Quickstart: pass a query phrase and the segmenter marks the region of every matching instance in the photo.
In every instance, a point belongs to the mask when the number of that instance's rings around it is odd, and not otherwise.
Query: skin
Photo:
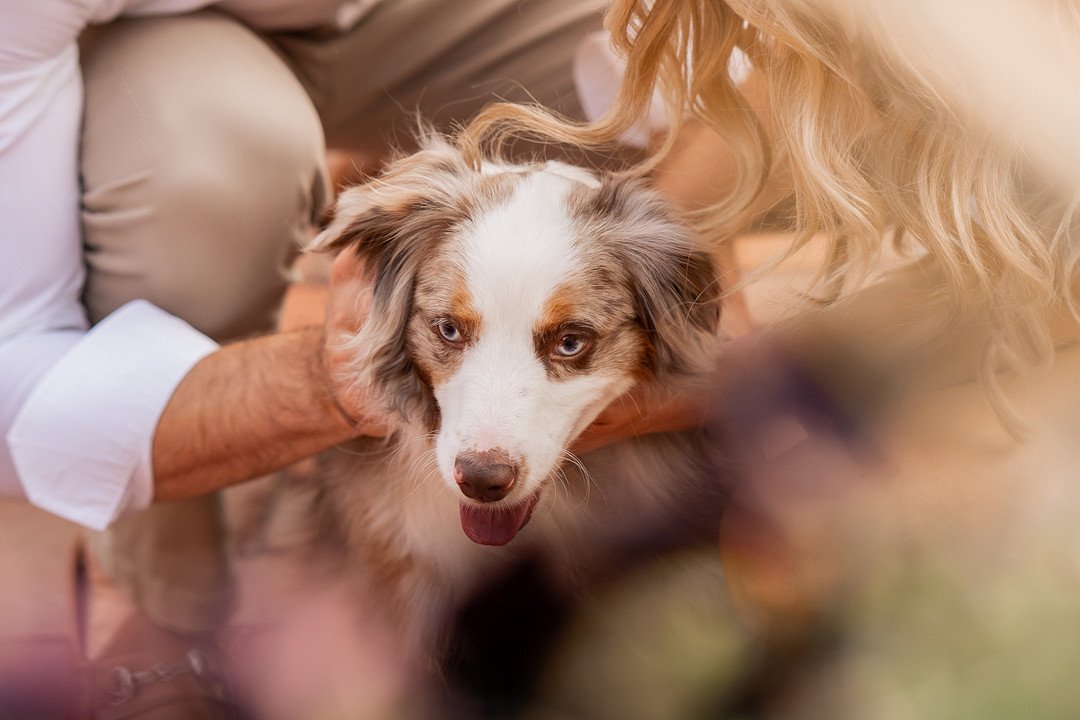
[[[366,318],[370,286],[360,265],[350,254],[343,253],[333,264],[325,326],[265,336],[224,346],[198,363],[182,381],[163,412],[155,432],[152,448],[156,501],[169,501],[200,495],[273,471],[355,436],[383,434],[382,425],[365,414],[365,399],[333,385],[333,369],[345,361],[341,354],[327,347],[322,338],[355,328]]]
[[[584,432],[573,442],[572,448],[575,453],[584,453],[629,437],[659,432],[671,432],[699,427],[708,416],[709,408],[703,393],[687,391],[667,398],[663,403],[646,403],[644,390],[639,387],[612,402]]]

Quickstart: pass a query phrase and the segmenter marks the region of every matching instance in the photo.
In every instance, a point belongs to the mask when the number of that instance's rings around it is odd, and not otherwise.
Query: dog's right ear
[[[597,189],[587,196],[587,216],[592,218],[594,231],[616,252],[625,266],[629,267],[637,321],[647,342],[646,364],[653,376],[693,376],[710,368],[714,346],[719,335],[720,307],[720,288],[717,271],[709,254],[699,247],[689,225],[676,219],[668,202],[642,180],[619,176],[605,176]]]
[[[338,195],[330,223],[307,245],[307,251],[336,252],[354,244],[360,252],[374,249],[365,247],[378,242],[395,223],[395,217],[405,220],[412,210],[448,211],[453,215],[455,205],[462,209],[466,203],[467,191],[474,174],[458,150],[443,137],[422,127],[419,138],[421,149],[416,153],[398,158],[389,164],[381,175],[363,184],[347,188]]]
[[[352,353],[347,383],[359,385],[383,413],[432,430],[437,426],[438,412],[433,395],[416,370],[406,344],[408,322],[412,312],[415,278],[421,263],[436,251],[449,232],[468,217],[467,188],[471,172],[455,149],[446,143],[428,143],[422,151],[391,163],[384,175],[370,182],[344,191],[339,198],[332,222],[309,245],[312,250],[356,253],[374,278],[373,301],[369,316],[358,334],[327,340]]]

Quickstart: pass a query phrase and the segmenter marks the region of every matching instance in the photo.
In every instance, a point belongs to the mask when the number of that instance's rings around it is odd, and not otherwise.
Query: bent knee
[[[297,164],[264,157],[256,164],[176,162],[168,171],[129,186],[128,190],[143,195],[105,209],[88,207],[83,211],[88,271],[85,299],[94,322],[136,297],[148,299],[217,340],[226,340],[270,329],[289,279],[288,270],[299,248],[309,235],[315,185],[320,185],[322,177]]]
[[[268,328],[287,282],[287,267],[326,199],[325,157],[319,121],[303,89],[276,55],[244,27],[211,12],[189,17],[128,21],[115,28],[106,48],[93,48],[88,59],[86,115],[82,155],[84,183],[83,214],[89,272],[85,299],[94,321],[131,299],[145,297],[216,338],[226,339]],[[162,42],[178,45],[178,54],[169,57],[170,48],[159,47]]]

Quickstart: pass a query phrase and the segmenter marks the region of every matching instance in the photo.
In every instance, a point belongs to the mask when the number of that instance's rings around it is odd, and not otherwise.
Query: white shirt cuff
[[[38,383],[14,419],[7,438],[13,462],[29,501],[45,510],[94,529],[104,529],[122,513],[148,506],[154,497],[151,446],[158,419],[179,382],[199,360],[215,350],[218,345],[183,322],[146,301],[129,302],[90,330]]]

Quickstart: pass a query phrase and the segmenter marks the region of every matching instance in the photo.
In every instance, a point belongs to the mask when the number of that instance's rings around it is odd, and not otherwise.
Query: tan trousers
[[[320,29],[260,35],[224,13],[208,11],[182,16],[120,20],[87,33],[81,52],[86,94],[82,148],[83,216],[88,277],[84,300],[95,322],[132,298],[147,298],[221,342],[272,329],[286,287],[291,260],[329,199],[325,166],[325,146],[376,153],[408,141],[416,113],[444,128],[467,117],[491,99],[536,100],[575,116],[578,112],[569,69],[578,39],[600,26],[600,0],[483,0],[386,0],[349,32]],[[217,500],[203,499],[154,506],[95,539],[112,574],[154,620],[175,630],[202,631],[215,625],[227,603],[228,570],[222,554]],[[0,639],[36,633],[73,637],[71,550],[75,535],[71,527],[22,506],[0,506],[0,541],[6,573],[0,584],[0,607],[23,605],[0,618]]]

